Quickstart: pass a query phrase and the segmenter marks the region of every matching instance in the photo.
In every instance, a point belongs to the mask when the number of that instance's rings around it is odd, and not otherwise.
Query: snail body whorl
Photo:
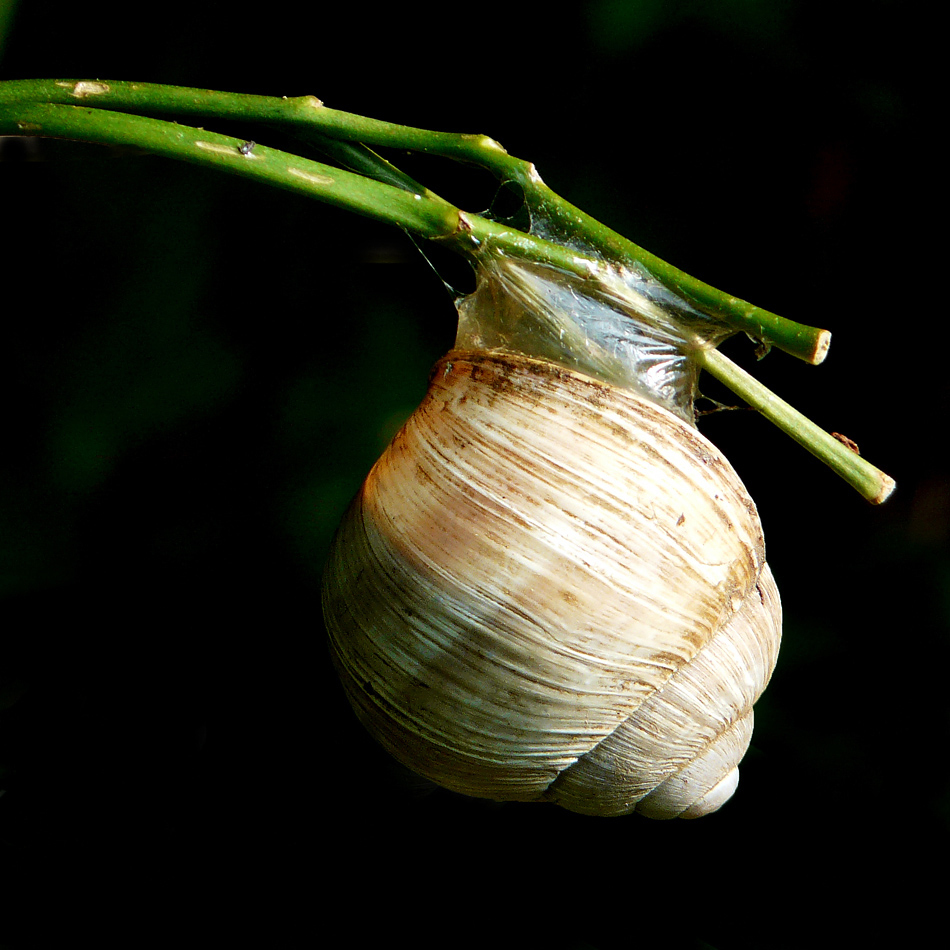
[[[471,795],[504,800],[550,800],[578,812],[609,815],[639,811],[654,817],[692,817],[714,810],[731,795],[752,730],[752,706],[770,677],[780,643],[781,611],[754,504],[733,469],[717,449],[684,420],[632,392],[541,361],[515,355],[454,351],[436,365],[424,400],[373,468],[337,533],[325,575],[323,599],[332,655],[348,697],[366,727],[399,761],[442,786]]]

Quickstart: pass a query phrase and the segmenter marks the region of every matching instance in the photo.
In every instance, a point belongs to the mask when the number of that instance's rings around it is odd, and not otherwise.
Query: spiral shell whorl
[[[553,800],[573,810],[603,815],[639,810],[662,817],[713,807],[735,784],[730,776],[751,735],[751,707],[771,673],[777,651],[780,611],[754,504],[724,457],[688,424],[637,396],[549,364],[521,357],[452,352],[436,366],[426,398],[372,470],[337,534],[325,576],[324,609],[335,663],[352,705],[372,733],[404,764],[448,788],[478,796],[510,800]],[[652,752],[658,730],[689,734]]]

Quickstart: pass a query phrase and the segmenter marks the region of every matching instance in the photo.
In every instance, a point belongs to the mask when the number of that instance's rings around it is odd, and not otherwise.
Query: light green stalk
[[[895,481],[787,403],[718,350],[706,348],[695,351],[693,358],[698,364],[832,469],[873,504],[880,504],[890,495],[896,486]]]

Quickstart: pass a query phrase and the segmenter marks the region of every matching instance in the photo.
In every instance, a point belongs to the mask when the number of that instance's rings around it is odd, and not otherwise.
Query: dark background
[[[786,612],[782,657],[762,701],[737,796],[718,814],[694,823],[585,818],[547,807],[472,802],[407,780],[358,728],[330,672],[319,608],[319,574],[333,528],[367,468],[423,393],[429,365],[452,344],[455,311],[441,283],[401,232],[284,193],[125,150],[45,141],[3,141],[1,180],[4,440],[0,478],[0,752],[1,948],[56,946],[59,931],[103,945],[307,946],[384,940],[424,947],[481,943],[601,949],[617,944],[704,948],[872,945],[892,925],[910,946],[934,910],[950,810],[945,771],[950,482],[941,457],[948,389],[937,344],[942,311],[924,287],[933,183],[927,169],[922,42],[934,27],[897,2],[582,2],[563,14],[501,6],[387,10],[288,3],[257,9],[199,2],[136,7],[107,0],[95,5],[20,2],[3,27],[0,78],[59,77],[141,80],[276,95],[316,94],[332,107],[422,127],[487,133],[536,165],[549,186],[660,256],[732,293],[835,334],[828,362],[815,369],[776,352],[757,365],[744,338],[727,343],[728,352],[826,428],[845,433],[899,483],[893,499],[876,510],[752,412],[718,413],[700,426],[730,457],[758,504]],[[399,160],[438,191],[472,211],[487,207],[495,190],[490,178],[447,163]],[[265,132],[221,126],[268,144]]]

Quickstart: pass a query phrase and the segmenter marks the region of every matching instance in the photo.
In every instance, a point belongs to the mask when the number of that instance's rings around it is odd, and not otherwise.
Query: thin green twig
[[[312,96],[284,99],[146,84],[64,80],[33,80],[0,83],[0,134],[52,136],[109,144],[132,144],[159,155],[204,165],[291,190],[397,226],[470,255],[487,243],[527,261],[550,265],[589,280],[592,292],[616,290],[616,267],[643,268],[673,291],[723,323],[812,362],[820,362],[827,350],[829,333],[781,318],[724,294],[662,262],[551,192],[529,163],[513,157],[487,136],[424,131],[328,109]],[[369,145],[406,148],[477,164],[522,187],[529,210],[545,217],[568,241],[554,241],[455,207],[376,154]],[[893,491],[894,481],[862,459],[713,348],[698,344],[688,355],[836,471],[869,500],[879,504]],[[215,132],[150,117],[139,113],[253,121],[289,129],[329,155],[345,169]]]
[[[204,118],[239,119],[315,133],[322,139],[362,145],[364,150],[355,167],[374,178],[402,187],[416,184],[365,146],[408,149],[479,165],[503,180],[518,183],[531,210],[553,222],[561,232],[618,265],[642,269],[702,311],[753,337],[812,363],[822,362],[831,340],[828,331],[791,321],[721,291],[677,269],[586,214],[545,186],[533,164],[510,155],[489,136],[422,130],[326,108],[315,96],[279,98],[143,83],[78,80],[28,80],[0,84],[0,101],[77,104],[118,111]],[[416,192],[434,198],[431,191]]]
[[[459,227],[459,209],[433,195],[418,195],[371,178],[264,146],[246,144],[244,140],[197,128],[128,113],[70,105],[28,103],[18,104],[14,110],[0,102],[0,134],[28,134],[77,139],[100,144],[134,144],[155,154],[215,168],[307,195],[384,222],[409,229],[427,239],[452,235]]]
[[[844,445],[774,393],[719,351],[710,348],[696,350],[692,357],[696,362],[828,466],[873,504],[881,504],[895,489],[894,480],[861,457],[853,450]]]

